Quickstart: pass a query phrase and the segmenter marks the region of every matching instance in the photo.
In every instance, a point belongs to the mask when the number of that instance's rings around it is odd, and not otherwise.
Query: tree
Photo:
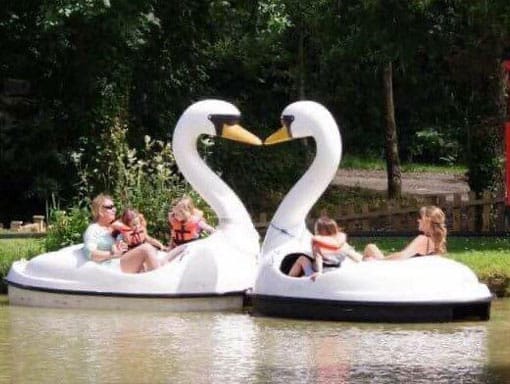
[[[388,183],[388,197],[394,199],[400,198],[402,189],[401,180],[400,163],[398,147],[397,130],[395,119],[395,110],[393,96],[393,78],[392,63],[388,62],[383,72],[385,101],[386,105],[386,128],[385,132],[386,144],[386,164]]]
[[[503,124],[506,110],[504,99],[504,81],[501,65],[504,49],[509,45],[510,31],[510,5],[507,1],[499,0],[488,2],[465,2],[452,0],[440,2],[435,10],[436,14],[448,14],[448,18],[436,18],[441,34],[447,42],[450,53],[447,57],[449,67],[453,75],[456,89],[455,96],[457,104],[464,106],[464,122],[468,151],[468,169],[469,183],[472,190],[478,193],[488,189],[500,194],[504,189],[503,158]]]

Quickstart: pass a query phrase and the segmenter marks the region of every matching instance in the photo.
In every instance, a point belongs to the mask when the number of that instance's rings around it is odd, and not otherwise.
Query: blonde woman
[[[112,224],[115,220],[116,210],[115,206],[111,197],[102,193],[93,199],[91,206],[92,214],[94,222],[89,225],[84,234],[84,250],[87,257],[91,260],[104,265],[119,268],[122,272],[129,273],[136,273],[158,268],[160,264],[157,258],[157,250],[147,242],[129,250],[125,242],[116,242],[112,232],[114,231]]]
[[[422,233],[416,237],[402,250],[385,256],[375,244],[368,244],[364,251],[364,260],[391,260],[404,259],[435,254],[442,255],[446,253],[446,241],[447,231],[445,223],[445,214],[439,207],[433,206],[424,206],[419,210],[418,230]]]

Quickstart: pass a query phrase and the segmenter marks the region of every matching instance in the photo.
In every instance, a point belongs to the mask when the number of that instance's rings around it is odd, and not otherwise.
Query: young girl
[[[400,259],[437,254],[441,255],[446,253],[446,241],[447,231],[445,223],[445,214],[441,209],[435,206],[425,206],[420,209],[418,221],[418,230],[422,233],[416,237],[401,251],[390,254],[385,257],[384,255],[375,244],[368,244],[364,251],[364,260],[391,260]]]
[[[289,272],[289,276],[298,277],[303,273],[314,281],[323,272],[323,268],[338,268],[347,256],[357,263],[362,260],[362,255],[355,251],[347,242],[346,234],[338,226],[334,220],[323,214],[316,222],[314,230],[315,235],[312,238],[312,251],[313,259],[304,255],[299,257],[294,264]]]
[[[123,242],[127,245],[128,249],[132,249],[146,242],[161,250],[166,250],[166,247],[158,240],[148,235],[146,227],[146,222],[144,216],[137,211],[132,209],[125,209],[120,219],[111,224],[113,229],[119,232],[118,240]]]
[[[171,248],[187,243],[194,240],[198,239],[202,232],[212,233],[215,229],[207,223],[203,217],[203,212],[195,207],[193,201],[190,197],[186,196],[176,202],[168,215],[168,219],[171,235]]]

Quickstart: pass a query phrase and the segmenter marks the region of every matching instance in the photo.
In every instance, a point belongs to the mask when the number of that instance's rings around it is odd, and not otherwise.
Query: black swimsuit
[[[417,253],[411,257],[419,257],[431,255],[435,254],[437,252],[433,251],[429,252],[429,243],[430,239],[431,238],[427,237],[427,246],[426,253],[424,254]]]

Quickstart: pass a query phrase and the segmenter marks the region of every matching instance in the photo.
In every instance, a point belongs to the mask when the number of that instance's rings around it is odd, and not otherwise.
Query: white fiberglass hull
[[[237,255],[237,260],[227,255],[221,258],[206,253],[185,255],[154,271],[137,274],[122,273],[117,267],[102,265],[86,259],[82,251],[82,245],[77,245],[40,255],[29,261],[21,260],[14,263],[7,277],[9,302],[14,305],[73,308],[180,311],[209,311],[242,310],[244,293],[253,285],[254,261]]]
[[[13,305],[36,307],[61,308],[88,309],[129,310],[152,311],[179,312],[237,311],[242,310],[244,292],[231,293],[220,295],[190,297],[182,296],[160,296],[156,295],[140,296],[122,296],[118,294],[107,294],[75,292],[65,293],[61,291],[46,291],[35,289],[31,287],[23,288],[13,285],[9,285],[9,302]]]
[[[331,320],[387,322],[410,322],[447,321],[467,319],[489,320],[490,314],[490,306],[492,295],[486,285],[480,283],[474,273],[464,265],[441,256],[427,256],[395,261],[375,261],[355,263],[347,259],[341,267],[326,272],[315,281],[305,277],[297,278],[290,277],[280,271],[280,266],[285,256],[292,257],[292,251],[285,252],[285,246],[272,255],[273,262],[261,265],[252,295],[254,314],[273,316]]]

